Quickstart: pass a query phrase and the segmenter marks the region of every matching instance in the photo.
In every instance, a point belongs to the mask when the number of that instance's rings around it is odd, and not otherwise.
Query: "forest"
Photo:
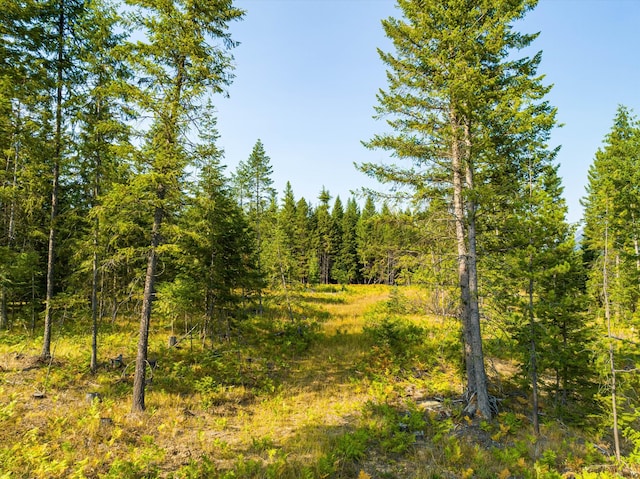
[[[398,0],[398,18],[380,19],[393,50],[379,52],[388,77],[374,102],[381,133],[363,140],[363,147],[390,154],[389,163],[361,163],[355,167],[381,184],[380,191],[362,189],[348,198],[332,197],[330,184],[314,198],[296,197],[294,184],[276,192],[268,146],[256,138],[250,155],[229,173],[217,130],[215,105],[234,79],[234,41],[228,28],[246,14],[229,0],[0,0],[0,428],[0,478],[37,477],[387,478],[484,477],[636,477],[640,474],[639,345],[640,301],[640,123],[630,108],[620,104],[608,134],[591,160],[582,222],[570,225],[550,133],[559,124],[539,67],[543,52],[525,56],[520,51],[535,45],[536,35],[518,33],[513,25],[536,7],[537,0]]]

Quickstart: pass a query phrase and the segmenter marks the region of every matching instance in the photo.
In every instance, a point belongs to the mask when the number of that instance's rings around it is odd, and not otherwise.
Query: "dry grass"
[[[88,339],[82,335],[68,334],[56,337],[52,364],[37,362],[40,338],[18,338],[16,331],[0,334],[0,478],[35,477],[222,477],[234,478],[363,477],[388,478],[457,477],[528,477],[541,450],[530,451],[530,434],[523,407],[514,400],[514,414],[487,425],[469,422],[456,415],[461,408],[456,401],[462,389],[459,368],[450,360],[457,342],[457,325],[410,311],[402,314],[403,322],[424,328],[429,354],[406,358],[402,364],[385,364],[370,336],[364,330],[379,316],[369,314],[388,302],[393,289],[381,286],[363,286],[303,292],[297,308],[323,318],[309,346],[300,351],[285,343],[273,347],[274,336],[246,338],[230,347],[218,345],[214,359],[210,350],[166,349],[166,330],[159,326],[153,331],[150,349],[161,361],[147,394],[148,411],[140,415],[130,414],[130,368],[123,370],[104,367],[95,375],[88,374]],[[136,324],[123,324],[101,335],[101,356],[107,358],[121,354],[130,361],[134,357]],[[573,432],[549,426],[546,432],[548,450],[564,443],[565,471],[579,471],[590,459],[576,441],[567,441]],[[399,425],[409,409],[423,423],[419,436],[403,433]],[[405,297],[417,305],[424,293],[416,288],[407,290]],[[495,374],[505,377],[514,370],[509,363],[498,363]],[[197,382],[214,374],[213,366],[222,370],[208,389]],[[98,392],[101,398],[92,401],[86,393]],[[285,307],[279,320],[287,324]]]

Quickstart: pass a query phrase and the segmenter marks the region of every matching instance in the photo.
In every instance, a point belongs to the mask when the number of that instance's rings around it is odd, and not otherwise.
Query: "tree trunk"
[[[455,112],[450,111],[450,122],[454,136],[452,143],[453,197],[458,255],[458,273],[461,296],[461,308],[467,380],[467,392],[470,401],[475,397],[475,408],[470,404],[467,409],[470,414],[479,413],[482,417],[490,419],[492,414],[489,397],[483,356],[478,297],[476,239],[475,213],[476,205],[472,198],[465,201],[465,182],[468,190],[473,190],[473,171],[469,156],[470,152],[470,134],[468,126],[464,126],[464,153],[456,134],[460,129]],[[465,163],[463,155],[467,157]]]
[[[469,307],[469,338],[471,342],[471,347],[477,399],[477,408],[484,418],[489,419],[492,417],[492,413],[489,399],[487,379],[485,370],[478,300],[477,265],[476,244],[475,215],[475,204],[470,200],[468,227],[469,249],[468,259],[469,297],[470,302]]]
[[[48,250],[45,307],[45,318],[43,344],[41,358],[45,360],[50,358],[51,352],[52,303],[54,292],[54,269],[56,238],[56,221],[57,217],[60,164],[62,152],[62,101],[64,46],[64,31],[65,25],[64,0],[59,0],[58,34],[57,71],[55,126],[55,143],[50,213],[50,224]]]
[[[462,325],[464,356],[467,380],[467,393],[470,399],[476,391],[476,378],[471,347],[471,340],[469,324],[470,310],[469,274],[468,269],[468,256],[466,240],[466,230],[463,195],[463,179],[460,150],[458,142],[454,141],[452,148],[453,192],[453,200],[458,261],[458,280],[461,300],[460,313]]]
[[[1,287],[0,296],[0,330],[4,330],[8,328],[7,302],[7,289],[4,283]]]
[[[11,196],[11,200],[9,208],[9,218],[7,232],[7,246],[11,251],[15,237],[15,227],[16,205],[17,200],[16,197],[18,173],[18,166],[20,151],[20,147],[18,138],[18,134],[20,127],[20,108],[18,105],[17,112],[17,124],[13,142],[15,152],[13,156],[14,159],[12,169]],[[0,295],[0,330],[7,329],[9,324],[7,309],[8,296],[6,284],[2,284]],[[7,172],[10,168],[10,161],[8,158],[7,163]]]
[[[160,242],[160,228],[163,220],[164,212],[162,208],[156,206],[154,214],[154,220],[152,228],[151,242],[145,279],[145,283],[139,333],[139,337],[134,378],[132,412],[142,412],[145,408],[146,369],[147,361],[148,339],[152,306],[154,298],[154,290],[155,276],[157,264],[157,248]]]
[[[98,219],[95,220],[94,241],[94,249],[92,261],[92,285],[91,298],[92,320],[91,360],[90,366],[91,372],[95,373],[98,366],[97,353],[98,341],[97,343],[98,327],[98,313],[99,309],[98,300],[98,254],[97,250],[98,246]]]
[[[533,295],[534,281],[532,277],[530,277],[529,282],[529,292],[528,290],[529,302],[528,307],[531,339],[530,340],[530,364],[532,391],[532,415],[534,432],[537,437],[540,435],[539,416],[538,389],[537,363],[536,350],[535,319],[533,308]],[[529,262],[530,274],[532,274],[532,267],[533,259],[530,255]]]
[[[609,345],[609,359],[611,375],[611,391],[612,413],[614,447],[616,460],[619,462],[621,458],[620,447],[618,422],[617,409],[616,370],[615,371],[614,348],[612,336],[611,315],[609,299],[608,270],[609,251],[608,246],[608,224],[605,227],[605,239],[603,265],[603,296],[605,311],[605,318],[607,325],[607,329]]]

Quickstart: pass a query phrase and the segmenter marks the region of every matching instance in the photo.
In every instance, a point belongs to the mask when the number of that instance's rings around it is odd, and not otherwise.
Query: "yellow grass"
[[[479,463],[486,464],[484,477],[496,477],[508,466],[514,471],[533,467],[532,458],[497,459],[490,451],[491,435],[498,436],[504,449],[529,433],[525,423],[520,431],[488,425],[486,432],[454,415],[463,384],[457,368],[444,359],[447,341],[457,341],[457,326],[450,321],[415,313],[403,315],[404,320],[425,327],[434,354],[427,371],[416,361],[416,374],[397,377],[390,373],[371,377],[364,369],[374,359],[372,339],[362,332],[370,320],[368,314],[388,300],[393,289],[382,286],[351,286],[328,291],[304,292],[299,299],[298,309],[327,313],[315,338],[304,352],[276,358],[259,358],[259,347],[273,340],[265,337],[256,344],[226,352],[221,361],[237,361],[241,382],[234,380],[209,393],[192,385],[165,382],[178,366],[198,377],[208,374],[206,363],[199,362],[200,343],[194,349],[166,350],[166,332],[157,319],[151,340],[151,350],[160,357],[160,365],[147,392],[147,412],[130,414],[130,368],[124,371],[104,367],[94,376],[88,373],[89,338],[75,334],[55,336],[52,364],[36,362],[40,338],[27,338],[16,343],[9,332],[0,335],[0,477],[175,477],[186,477],[191,465],[211,461],[217,477],[224,477],[225,471],[235,471],[233,477],[330,477],[343,478],[364,477],[476,477]],[[402,413],[414,403],[435,398],[443,407],[421,409],[425,422],[424,438],[400,454],[385,450],[385,428],[393,425],[376,410]],[[132,322],[101,336],[100,357],[107,358],[122,354],[130,363],[135,355],[136,325]],[[369,438],[363,457],[359,453],[356,440],[349,437],[359,431]],[[427,293],[417,288],[404,289],[402,295],[417,302]],[[511,374],[514,368],[508,363],[499,363],[495,374]],[[471,441],[462,441],[460,431],[472,430]],[[551,448],[567,436],[554,432]],[[575,450],[572,457],[576,468],[584,466]],[[99,392],[100,399],[92,401],[86,397],[88,392]],[[285,305],[280,321],[287,322]],[[258,374],[264,383],[251,381]],[[273,387],[269,389],[268,379],[273,378]],[[345,459],[353,449],[353,459]]]

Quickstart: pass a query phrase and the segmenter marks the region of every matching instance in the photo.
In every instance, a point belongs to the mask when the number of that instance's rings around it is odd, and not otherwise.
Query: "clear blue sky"
[[[224,150],[229,172],[248,157],[257,139],[261,139],[272,163],[274,184],[280,195],[287,181],[291,182],[296,198],[303,196],[315,204],[322,186],[345,201],[352,190],[377,184],[353,168],[353,162],[385,161],[387,153],[367,150],[359,143],[385,128],[384,122],[372,119],[378,89],[386,87],[385,69],[375,49],[391,50],[390,42],[385,38],[380,22],[382,18],[400,15],[393,0],[237,0],[235,5],[246,10],[245,20],[232,26],[233,38],[242,44],[234,50],[237,77],[229,90],[229,98],[217,97],[219,144]],[[565,125],[553,132],[551,146],[562,145],[558,159],[569,210],[569,220],[576,223],[581,217],[580,199],[584,194],[588,168],[611,126],[618,104],[624,104],[640,114],[640,0],[540,0],[539,4],[517,28],[524,33],[541,32],[533,47],[544,52],[539,73],[546,74],[546,82],[555,85],[547,99],[558,108],[558,120]]]

